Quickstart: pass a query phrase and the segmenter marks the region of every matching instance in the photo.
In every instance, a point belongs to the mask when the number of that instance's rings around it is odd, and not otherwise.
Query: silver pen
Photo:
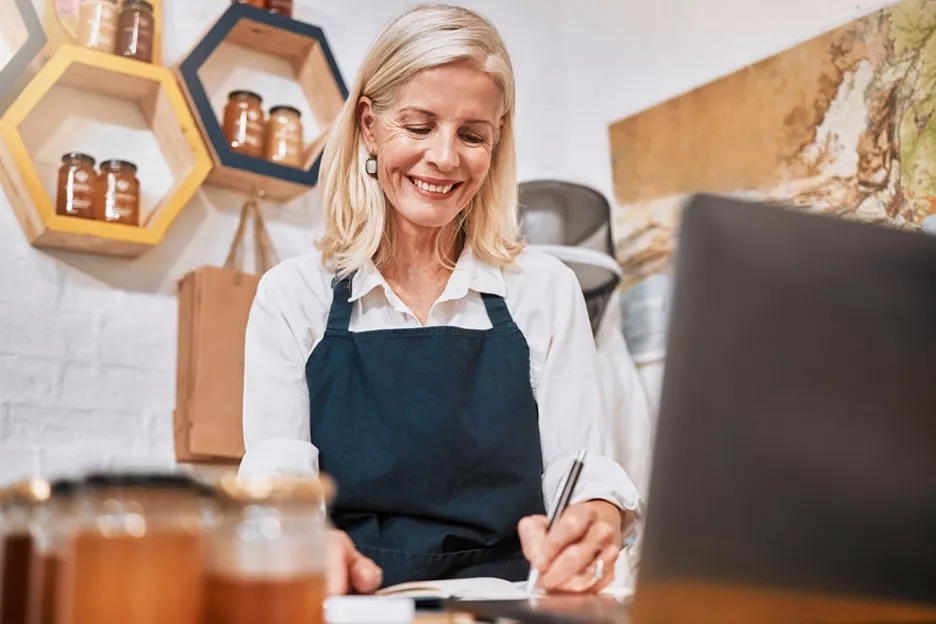
[[[559,494],[554,501],[548,519],[548,524],[546,529],[547,535],[555,522],[567,508],[573,494],[583,467],[585,458],[587,454],[587,449],[582,449],[571,465],[561,484]],[[532,595],[539,578],[539,572],[532,564],[526,586],[526,592]]]

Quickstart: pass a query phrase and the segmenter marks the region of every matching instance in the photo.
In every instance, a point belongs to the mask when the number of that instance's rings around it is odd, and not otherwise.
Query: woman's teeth
[[[439,186],[426,183],[418,179],[410,177],[410,179],[415,186],[425,191],[443,194],[448,193],[455,185],[451,184],[443,186]]]

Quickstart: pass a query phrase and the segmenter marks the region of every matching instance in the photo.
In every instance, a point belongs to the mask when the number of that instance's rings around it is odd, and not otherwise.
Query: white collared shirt
[[[639,508],[638,491],[622,467],[612,460],[612,442],[602,408],[595,346],[581,288],[574,273],[557,258],[529,249],[504,271],[477,260],[470,251],[463,252],[444,290],[431,309],[426,326],[450,325],[472,329],[488,329],[491,325],[480,292],[502,296],[530,348],[530,379],[538,406],[543,462],[543,493],[548,510],[565,472],[582,447],[590,450],[572,501],[601,498],[630,511]],[[243,424],[246,453],[239,468],[242,475],[268,475],[282,473],[318,474],[318,450],[310,441],[310,409],[305,374],[305,363],[323,335],[333,294],[331,283],[334,274],[323,267],[317,253],[287,259],[266,273],[259,284],[246,331]],[[397,297],[372,262],[367,264],[353,276],[351,332],[421,326],[404,302]]]

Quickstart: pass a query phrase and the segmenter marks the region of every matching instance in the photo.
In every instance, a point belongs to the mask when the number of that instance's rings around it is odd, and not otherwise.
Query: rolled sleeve
[[[543,491],[547,508],[551,508],[563,479],[573,461],[582,449],[588,450],[584,466],[572,498],[573,503],[595,499],[605,500],[625,511],[634,512],[629,516],[636,519],[641,506],[640,496],[633,482],[623,467],[613,460],[610,428],[603,415],[596,350],[583,294],[574,273],[563,265],[561,271],[557,271],[554,287],[555,301],[551,342],[536,389],[540,415],[540,427],[544,462]]]

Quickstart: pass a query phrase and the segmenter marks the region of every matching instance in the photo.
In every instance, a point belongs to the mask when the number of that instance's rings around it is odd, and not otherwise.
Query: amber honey
[[[126,535],[111,537],[96,533],[80,533],[74,537],[66,552],[63,571],[69,579],[62,592],[61,619],[62,624],[199,624],[202,594],[203,551],[201,537],[195,533],[147,534],[141,537]]]
[[[241,576],[224,574],[209,574],[206,583],[206,617],[202,624],[256,624],[260,622],[267,624],[324,624],[323,606],[326,595],[325,577],[321,574],[312,574],[299,577],[283,579]]]
[[[26,624],[28,603],[30,571],[32,560],[32,551],[33,541],[30,533],[12,533],[3,537],[3,543],[0,549],[2,556],[2,568],[0,572],[0,624]]]

